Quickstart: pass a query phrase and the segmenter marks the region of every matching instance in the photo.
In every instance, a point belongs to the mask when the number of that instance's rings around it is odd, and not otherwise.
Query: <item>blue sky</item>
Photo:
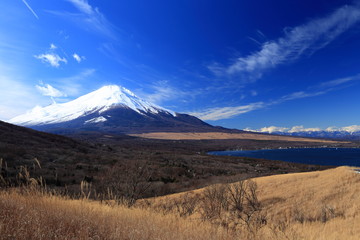
[[[248,1],[226,0],[181,0],[177,1],[159,0],[104,1],[96,0],[15,0],[0,2],[0,8],[4,11],[0,16],[0,119],[7,120],[37,106],[45,106],[55,101],[59,103],[68,101],[108,84],[116,84],[126,87],[139,96],[166,108],[179,112],[191,113],[212,124],[226,127],[258,129],[267,126],[287,127],[298,126],[324,128],[332,126],[341,127],[360,124],[359,98],[360,86],[360,1],[320,0],[315,1],[301,0],[269,0]]]

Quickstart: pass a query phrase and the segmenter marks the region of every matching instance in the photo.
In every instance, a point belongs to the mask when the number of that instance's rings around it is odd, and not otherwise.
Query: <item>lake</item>
[[[215,155],[232,156],[238,156],[264,159],[275,160],[307,164],[328,165],[341,166],[343,165],[360,167],[360,148],[293,148],[291,149],[277,149],[255,150],[227,151],[220,151],[210,152],[209,154]]]

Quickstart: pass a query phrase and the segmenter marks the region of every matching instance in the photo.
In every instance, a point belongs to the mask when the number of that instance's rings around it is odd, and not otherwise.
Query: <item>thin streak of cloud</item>
[[[324,82],[317,86],[318,87],[320,88],[335,87],[339,85],[343,84],[357,80],[360,80],[360,74],[355,76],[349,77],[341,78],[330,81]]]
[[[318,86],[316,91],[300,91],[285,95],[275,100],[269,101],[266,103],[262,102],[258,102],[252,103],[246,105],[231,107],[221,107],[205,109],[205,110],[197,112],[190,112],[189,114],[196,116],[203,120],[212,120],[212,121],[224,119],[228,119],[233,117],[239,115],[256,110],[279,104],[289,101],[299,99],[313,97],[323,95],[329,92],[339,89],[335,87],[348,82],[356,80],[360,80],[360,75],[356,75],[350,77],[342,78],[325,82]],[[313,89],[313,87],[308,89]]]
[[[239,115],[256,110],[283,103],[287,101],[304,98],[312,97],[322,95],[330,91],[330,89],[322,91],[314,92],[307,92],[301,91],[282,96],[282,97],[276,100],[270,101],[266,103],[262,102],[258,102],[252,103],[245,105],[232,107],[228,107],[210,108],[200,112],[195,112],[189,113],[203,120],[212,120],[212,121],[224,119],[228,119],[233,117]]]
[[[47,12],[67,19],[71,19],[73,21],[78,24],[85,25],[87,30],[90,30],[94,32],[99,33],[112,39],[117,40],[115,32],[115,26],[109,22],[105,16],[101,13],[99,9],[90,5],[87,0],[66,0],[70,3],[80,12],[78,13],[73,13],[56,11],[52,11],[48,10]]]
[[[158,81],[156,82],[146,86],[146,93],[143,89],[139,89],[135,92],[139,96],[154,104],[161,105],[165,102],[167,102],[176,99],[177,101],[186,100],[195,96],[200,93],[196,91],[186,91],[170,85],[168,81]],[[151,91],[149,94],[149,90]]]
[[[266,104],[262,102],[258,102],[256,103],[252,103],[247,105],[232,107],[228,107],[210,108],[205,110],[201,112],[190,112],[189,114],[197,117],[203,120],[212,120],[212,121],[224,119],[228,119],[234,116],[242,114],[262,108],[263,108],[267,105]]]
[[[360,21],[360,5],[352,5],[350,6],[344,6],[338,9],[329,15],[325,17],[313,20],[305,24],[292,28],[288,28],[284,29],[285,35],[279,39],[263,43],[260,50],[247,56],[239,58],[229,66],[225,67],[220,65],[219,63],[215,63],[207,67],[213,72],[218,75],[249,74],[253,76],[253,80],[260,78],[265,70],[273,68],[279,65],[287,63],[296,60],[302,56],[307,54],[310,55],[326,46],[340,35],[356,24]]]
[[[85,69],[80,72],[79,73],[72,76],[61,78],[56,79],[52,79],[52,82],[55,82],[58,87],[61,91],[66,93],[69,96],[75,97],[79,96],[79,94],[83,93],[84,89],[86,89],[85,85],[94,74],[95,74],[96,70],[94,69]]]
[[[22,0],[22,1],[31,12],[38,20],[40,18],[38,16],[28,3],[27,4],[26,0]]]

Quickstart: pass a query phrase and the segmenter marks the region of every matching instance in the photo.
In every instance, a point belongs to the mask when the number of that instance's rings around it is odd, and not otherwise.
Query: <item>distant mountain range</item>
[[[243,130],[260,133],[265,133],[281,135],[294,136],[308,137],[317,138],[327,138],[347,140],[360,140],[360,126],[356,125],[351,126],[345,127],[340,128],[330,127],[326,129],[312,128],[305,128],[302,126],[296,126],[291,128],[277,127],[273,126],[269,127],[265,127],[257,130],[247,128]]]
[[[26,113],[11,119],[9,122],[17,125],[29,127],[38,130],[61,134],[82,131],[92,131],[114,133],[138,133],[155,132],[159,131],[164,132],[208,132],[231,131],[231,130],[219,127],[212,126],[191,115],[176,113],[141,99],[129,90],[123,87],[115,85],[109,85],[71,101],[66,103],[54,104],[44,107],[37,107]]]

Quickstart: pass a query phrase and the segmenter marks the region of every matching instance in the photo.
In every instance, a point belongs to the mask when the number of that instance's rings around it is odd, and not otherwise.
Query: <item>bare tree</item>
[[[117,168],[112,170],[111,177],[110,187],[116,197],[116,201],[119,203],[124,204],[130,207],[135,203],[137,199],[141,198],[146,192],[150,188],[151,184],[150,180],[152,175],[152,171],[150,170],[148,162],[144,161],[136,161],[129,164],[122,168]]]

